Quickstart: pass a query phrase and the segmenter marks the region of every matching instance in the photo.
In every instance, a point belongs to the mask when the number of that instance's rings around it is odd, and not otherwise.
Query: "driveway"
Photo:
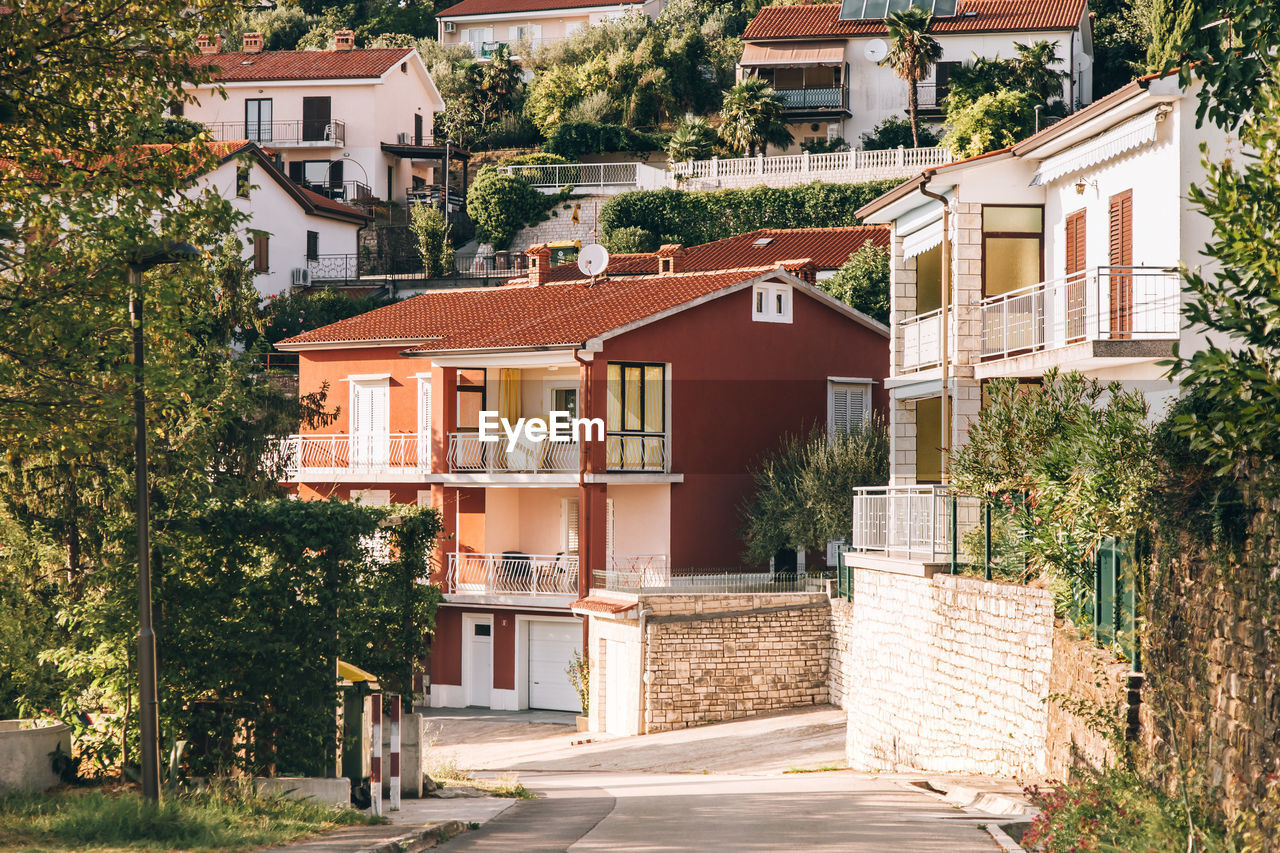
[[[459,766],[484,774],[513,771],[540,799],[519,801],[480,828],[436,848],[449,853],[567,853],[715,851],[754,853],[795,850],[837,853],[888,851],[895,853],[961,853],[1001,849],[978,825],[1001,819],[960,810],[908,784],[919,777],[834,771],[797,773],[843,764],[844,713],[829,707],[711,725],[645,737],[606,739],[577,746],[571,715],[434,710],[435,749],[449,750]]]

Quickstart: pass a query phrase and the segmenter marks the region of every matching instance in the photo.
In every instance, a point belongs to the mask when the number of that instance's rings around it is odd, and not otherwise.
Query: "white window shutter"
[[[865,421],[866,415],[866,387],[852,387],[848,391],[848,410],[846,430],[862,425]]]
[[[432,398],[431,377],[418,377],[418,460],[420,468],[430,469],[431,437],[431,408]]]
[[[833,435],[849,431],[849,400],[850,394],[848,388],[840,385],[832,385],[831,416],[831,422],[829,426],[829,432]]]
[[[532,37],[534,41],[541,39],[542,35],[542,24],[532,24]]]
[[[579,510],[578,499],[574,498],[562,499],[563,536],[562,540],[564,553],[571,555],[577,555],[579,551]]]

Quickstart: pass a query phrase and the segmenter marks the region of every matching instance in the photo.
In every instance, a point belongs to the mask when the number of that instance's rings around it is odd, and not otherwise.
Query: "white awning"
[[[943,227],[941,218],[925,227],[908,235],[903,238],[903,258],[915,257],[940,245],[943,237]]]
[[[744,44],[742,59],[739,64],[745,66],[841,66],[844,61],[845,41],[820,41],[812,42],[773,44]]]
[[[1155,144],[1157,132],[1156,110],[1152,110],[1123,123],[1095,138],[1067,149],[1042,161],[1030,185],[1041,186],[1057,179],[1107,161],[1127,152]]]

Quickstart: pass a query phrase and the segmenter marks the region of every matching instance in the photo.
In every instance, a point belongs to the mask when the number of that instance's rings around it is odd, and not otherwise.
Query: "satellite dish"
[[[869,62],[879,63],[888,55],[888,44],[882,39],[877,38],[870,41],[864,46],[864,56]]]
[[[589,244],[581,249],[577,261],[577,266],[583,275],[594,277],[604,272],[609,262],[609,252],[600,244]]]
[[[1090,69],[1093,63],[1092,58],[1086,54],[1082,54],[1077,61],[1077,68],[1081,71],[1086,71]]]

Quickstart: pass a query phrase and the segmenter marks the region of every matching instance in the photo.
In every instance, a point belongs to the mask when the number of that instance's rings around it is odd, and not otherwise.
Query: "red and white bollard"
[[[372,738],[371,751],[370,809],[372,814],[381,816],[382,812],[382,698],[381,694],[375,693],[370,696],[371,704]]]
[[[389,771],[389,809],[393,811],[400,811],[401,785],[401,707],[400,696],[393,694],[388,694],[390,730]]]

